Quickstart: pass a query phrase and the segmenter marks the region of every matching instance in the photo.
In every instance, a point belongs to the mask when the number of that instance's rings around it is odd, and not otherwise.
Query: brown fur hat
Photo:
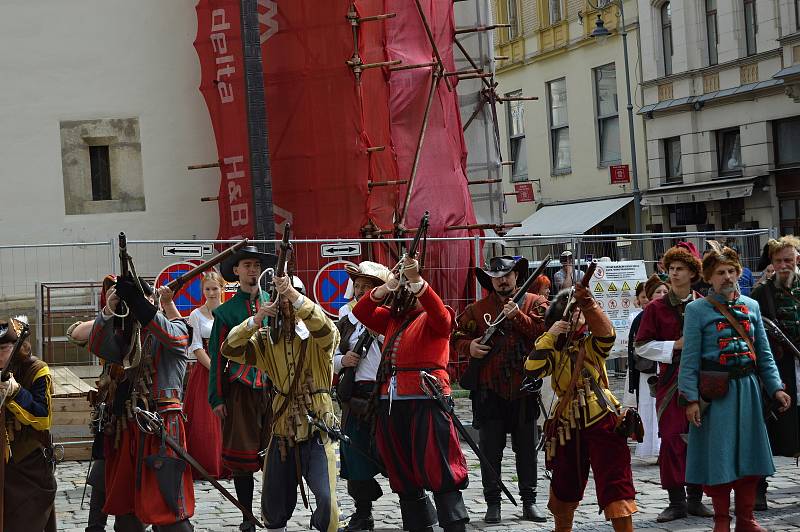
[[[654,292],[662,285],[669,287],[669,283],[661,279],[657,274],[652,274],[647,280],[644,284],[644,291],[646,296],[649,300],[652,299]]]
[[[684,262],[694,274],[692,278],[692,282],[696,282],[702,274],[703,267],[699,258],[699,257],[692,253],[687,247],[678,245],[667,250],[662,257],[662,262],[664,269],[668,272],[671,263],[677,261]]]
[[[707,242],[710,248],[705,254],[702,263],[703,277],[706,282],[709,282],[716,268],[721,264],[727,264],[735,267],[740,276],[742,272],[742,265],[738,253],[733,249],[726,246],[722,246],[715,240],[708,240]]]

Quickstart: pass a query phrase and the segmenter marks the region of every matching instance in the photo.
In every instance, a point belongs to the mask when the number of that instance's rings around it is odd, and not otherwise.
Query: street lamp
[[[634,127],[633,109],[630,83],[630,75],[629,58],[627,44],[627,32],[625,24],[623,0],[608,0],[598,5],[590,0],[586,1],[593,9],[597,10],[614,5],[619,9],[621,25],[621,34],[623,43],[627,98],[627,110],[629,126],[629,136],[631,155],[633,196],[634,202],[634,224],[636,233],[642,233],[641,206],[641,193],[639,188]],[[604,24],[602,17],[599,13],[591,36],[601,43],[605,42],[611,34]]]

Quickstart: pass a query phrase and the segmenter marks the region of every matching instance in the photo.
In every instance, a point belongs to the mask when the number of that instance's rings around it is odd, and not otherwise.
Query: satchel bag
[[[618,417],[615,429],[616,433],[626,438],[629,438],[639,443],[643,442],[645,434],[644,426],[641,417],[636,408],[626,408]]]

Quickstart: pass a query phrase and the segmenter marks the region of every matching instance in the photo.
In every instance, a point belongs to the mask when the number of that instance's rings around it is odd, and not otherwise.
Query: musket
[[[555,349],[560,352],[571,343],[577,330],[577,321],[573,317],[574,310],[577,302],[574,296],[575,287],[570,288],[570,296],[561,319],[570,323],[570,327],[569,332],[559,335],[555,343]],[[590,279],[592,278],[597,267],[597,261],[591,261],[588,267],[580,282],[584,286],[588,288]]]
[[[194,278],[212,268],[225,260],[247,244],[249,239],[243,239],[219,254],[197,266],[166,284],[171,291],[176,292],[182,288],[186,284]]]
[[[460,435],[466,442],[477,456],[482,467],[486,469],[490,474],[490,480],[497,482],[502,491],[513,504],[517,506],[517,502],[489,461],[474,440],[469,434],[454,412],[454,406],[451,400],[445,398],[442,387],[437,377],[423,370],[420,373],[420,386],[425,395],[436,402],[437,406],[449,416]]]
[[[339,372],[339,379],[337,387],[337,396],[340,400],[345,402],[350,401],[355,383],[355,375],[357,366],[345,367]],[[371,332],[366,328],[359,337],[352,351],[358,356],[359,360],[363,359],[367,354],[375,339]]]
[[[278,302],[279,294],[274,283],[274,278],[286,275],[287,264],[291,251],[291,245],[290,241],[291,231],[291,224],[286,222],[283,229],[283,236],[278,253],[277,268],[273,276],[272,288],[270,290],[270,295],[269,299],[270,303]],[[267,317],[265,325],[269,328],[270,337],[274,343],[278,341],[282,327],[282,322],[283,318],[279,308],[276,317]]]
[[[512,299],[517,306],[523,303],[529,288],[538,277],[543,274],[548,265],[551,258],[549,253],[542,261],[538,268],[533,272],[519,288],[517,292]],[[487,329],[479,342],[481,345],[491,345],[490,343],[496,334],[502,334],[502,330],[498,327],[507,317],[505,313],[501,313],[491,325]]]
[[[767,335],[771,337],[781,345],[789,350],[796,359],[800,360],[800,351],[797,347],[785,334],[780,328],[776,322],[762,315],[762,319]]]
[[[163,420],[158,414],[144,410],[139,407],[135,407],[134,412],[137,424],[142,431],[149,434],[158,434],[161,439],[175,452],[177,456],[185,461],[198,472],[203,478],[211,483],[221,494],[238,508],[246,518],[257,524],[259,527],[264,528],[264,526],[253,514],[251,509],[244,506],[222,485],[215,479],[182,447],[165,431]]]
[[[464,372],[459,379],[462,386],[471,390],[477,386],[480,372],[487,362],[496,351],[495,346],[491,343],[496,334],[504,334],[503,330],[500,326],[507,318],[506,314],[501,312],[488,327],[479,341],[480,344],[493,347],[482,359],[470,357],[469,362]],[[537,268],[526,280],[520,287],[512,299],[518,306],[524,302],[528,289],[537,278],[543,274],[552,256],[548,254]]]
[[[389,307],[393,316],[399,315],[406,306],[412,295],[409,293],[403,267],[406,257],[416,258],[419,250],[420,241],[427,235],[430,215],[429,211],[425,211],[418,226],[415,236],[407,250],[403,253],[394,273],[399,283],[398,289],[394,292],[390,293],[385,302]],[[424,256],[420,258],[418,270],[421,275],[423,268]]]
[[[0,532],[4,530],[4,502],[5,468],[7,448],[8,443],[6,429],[6,409],[4,406],[5,397],[0,404]],[[30,336],[30,328],[27,322],[20,321],[22,326],[8,359],[0,374],[0,380],[5,381],[9,379],[11,364],[18,354],[24,342]],[[13,318],[9,322],[8,327],[14,327]]]

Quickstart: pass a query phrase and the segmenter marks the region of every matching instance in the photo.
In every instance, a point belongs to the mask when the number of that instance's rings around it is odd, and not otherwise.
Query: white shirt
[[[366,355],[358,365],[355,376],[355,381],[375,381],[380,364],[381,358],[381,353],[380,344],[384,342],[384,338],[381,334],[371,345]],[[366,328],[352,313],[350,305],[345,305],[339,309],[339,317],[349,319],[351,323],[355,325],[355,330],[349,339],[348,349],[353,350],[360,336]],[[334,371],[337,373],[342,370],[342,359],[345,353],[341,353],[337,346],[337,351],[334,357]]]
[[[675,341],[659,341],[653,340],[635,348],[635,353],[642,358],[657,362],[668,364],[672,364],[674,347]],[[681,302],[686,303],[694,300],[694,292],[690,292],[690,294]],[[663,297],[670,297],[668,294]]]
[[[198,307],[191,312],[187,321],[192,328],[192,341],[188,349],[189,358],[193,360],[196,359],[194,351],[198,349],[204,349],[203,339],[209,339],[213,325],[214,319],[207,317],[201,310],[202,307]]]

